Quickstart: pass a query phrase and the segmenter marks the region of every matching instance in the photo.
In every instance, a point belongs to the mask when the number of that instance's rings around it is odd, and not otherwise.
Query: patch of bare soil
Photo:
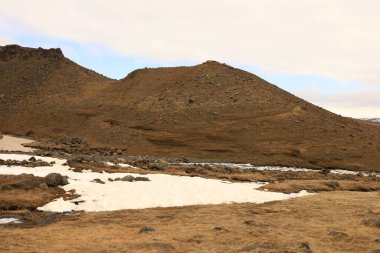
[[[113,212],[83,213],[63,217],[59,222],[40,227],[26,229],[16,226],[0,226],[0,252],[54,252],[58,251],[75,252],[298,252],[302,253],[349,252],[376,252],[380,247],[380,230],[375,221],[380,218],[379,192],[366,193],[337,191],[289,200],[258,205],[252,204],[244,204],[205,206],[195,206],[172,208],[159,208],[140,210],[129,210]]]
[[[25,48],[13,45],[0,48],[0,130],[5,134],[10,133],[37,138],[46,137],[57,139],[66,137],[83,140],[90,147],[105,146],[120,150],[129,155],[144,155],[178,157],[183,156],[200,159],[215,159],[233,162],[248,162],[258,165],[276,165],[315,168],[341,168],[357,170],[380,170],[380,125],[339,116],[311,104],[284,91],[253,74],[213,61],[189,67],[161,68],[136,70],[121,80],[112,80],[79,66],[63,56],[60,49]]]

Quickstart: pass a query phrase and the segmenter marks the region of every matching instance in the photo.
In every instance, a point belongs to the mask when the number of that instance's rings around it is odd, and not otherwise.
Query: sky
[[[79,64],[112,78],[121,79],[134,69],[146,67],[195,65],[208,60],[216,60],[249,71],[286,90],[306,100],[340,115],[359,118],[372,117],[380,117],[380,16],[377,12],[380,8],[380,1],[376,0],[227,0],[180,0],[176,1],[162,0],[142,0],[138,1],[120,0],[57,0],[53,1],[41,0],[0,0],[0,45],[17,44],[30,47],[61,48],[66,56]]]

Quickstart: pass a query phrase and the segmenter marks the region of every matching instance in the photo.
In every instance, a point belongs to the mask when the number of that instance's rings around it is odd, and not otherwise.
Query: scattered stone
[[[188,240],[187,241],[187,242],[200,244],[201,242],[202,244],[202,237],[198,235],[194,236]]]
[[[320,170],[320,173],[325,174],[325,175],[331,173],[331,169],[327,168],[323,168],[325,169]]]
[[[343,239],[348,237],[348,234],[347,234],[343,232],[337,231],[333,231],[328,234],[336,239]]]
[[[331,181],[324,183],[329,187],[334,189],[334,190],[338,188],[339,188],[340,185],[339,184],[337,181]]]
[[[153,232],[156,230],[152,227],[148,226],[144,226],[140,229],[139,233],[148,233]]]
[[[149,165],[145,168],[148,170],[157,171],[162,171],[165,170],[161,167],[157,165]]]
[[[218,227],[214,227],[213,230],[217,232],[228,232],[230,231],[222,227],[216,226]]]
[[[380,228],[380,218],[375,218],[373,219],[366,219],[362,221],[362,224],[368,226]]]
[[[101,184],[105,184],[105,182],[97,178],[92,181],[93,182]]]
[[[50,187],[56,187],[62,185],[66,185],[68,184],[68,180],[67,177],[65,177],[58,173],[51,173],[46,176],[45,177],[46,184]]]
[[[11,166],[15,166],[34,167],[39,167],[50,166],[50,164],[48,162],[40,160],[38,160],[34,157],[31,157],[28,161],[26,160],[21,161],[17,160],[13,160],[7,159],[9,160],[4,160],[0,159],[0,165],[5,165],[9,167]]]
[[[149,178],[145,177],[135,177],[134,180],[137,181],[150,181]]]
[[[119,180],[122,181],[133,182],[135,179],[136,178],[130,175],[128,175],[124,177]],[[117,180],[116,178],[115,181]]]
[[[248,226],[255,226],[263,228],[265,228],[269,227],[269,224],[265,223],[262,223],[251,220],[248,220],[244,221],[244,224]]]
[[[304,243],[300,243],[299,249],[302,250],[303,253],[313,253],[308,243],[306,242],[302,242]]]

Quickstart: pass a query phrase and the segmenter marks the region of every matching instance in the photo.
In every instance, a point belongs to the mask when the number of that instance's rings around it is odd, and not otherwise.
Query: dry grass
[[[280,183],[269,184],[259,188],[263,190],[265,189],[269,191],[289,193],[298,192],[305,189],[310,192],[331,191],[339,190],[342,191],[359,191],[363,192],[376,191],[380,191],[380,182],[372,181],[362,181],[340,180],[336,181],[332,180],[287,180],[289,181],[278,182]]]
[[[174,208],[160,208],[140,210],[129,210],[113,212],[87,213],[79,213],[65,218],[59,222],[42,227],[25,229],[16,227],[0,227],[0,252],[57,252],[61,251],[72,252],[315,252],[370,252],[376,249],[380,249],[380,230],[376,227],[367,226],[362,223],[364,219],[378,219],[380,215],[379,192],[366,193],[352,192],[329,192],[287,201],[269,203],[260,205],[250,204],[219,205],[213,206],[194,206]],[[155,231],[148,233],[138,233],[143,226],[153,227]]]

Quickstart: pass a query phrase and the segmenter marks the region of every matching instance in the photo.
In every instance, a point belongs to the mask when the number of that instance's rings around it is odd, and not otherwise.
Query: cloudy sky
[[[250,71],[286,90],[307,100],[341,115],[353,117],[380,117],[380,1],[374,0],[199,0],[184,1],[154,0],[129,1],[125,0],[58,0],[54,1],[42,0],[0,0],[0,45],[15,44],[33,47],[61,47],[65,55],[80,64],[113,78],[122,78],[135,68],[163,66],[192,65],[211,59]]]

